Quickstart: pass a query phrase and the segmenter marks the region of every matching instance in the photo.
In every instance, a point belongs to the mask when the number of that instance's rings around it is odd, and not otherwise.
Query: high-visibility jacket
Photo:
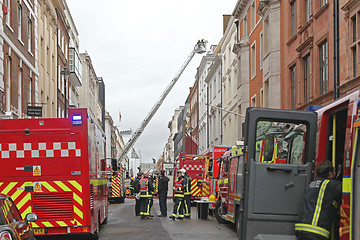
[[[186,185],[184,193],[186,195],[191,195],[191,177],[187,175],[185,177],[186,181]]]
[[[184,197],[184,193],[186,186],[186,181],[184,177],[182,175],[181,178],[180,176],[176,182],[175,180],[175,192],[174,197]]]
[[[152,197],[152,193],[154,190],[154,188],[152,182],[146,177],[145,177],[140,180],[140,197]]]
[[[306,190],[304,194],[304,201],[301,207],[298,221],[295,225],[295,231],[299,231],[319,235],[327,239],[330,237],[332,226],[334,219],[339,219],[339,210],[341,201],[342,187],[340,182],[335,180],[331,180],[323,178],[317,178],[316,180],[312,181]],[[336,234],[339,232],[335,229],[334,233]]]

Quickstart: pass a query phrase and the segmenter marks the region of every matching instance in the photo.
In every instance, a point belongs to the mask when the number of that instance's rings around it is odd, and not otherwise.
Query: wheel
[[[107,216],[101,224],[102,225],[107,224],[108,218]]]
[[[237,235],[240,236],[241,232],[242,219],[240,211],[240,207],[237,207],[236,214],[235,224]]]
[[[125,197],[120,197],[119,202],[120,203],[124,203],[125,201]]]
[[[219,199],[216,204],[215,208],[215,212],[214,212],[216,220],[221,224],[227,223],[227,221],[222,218],[221,215],[222,215],[221,212],[221,199]]]
[[[91,235],[91,239],[93,240],[97,240],[99,239],[100,223],[100,212],[98,215],[98,221],[94,224],[96,224],[96,228],[94,233],[92,234]]]

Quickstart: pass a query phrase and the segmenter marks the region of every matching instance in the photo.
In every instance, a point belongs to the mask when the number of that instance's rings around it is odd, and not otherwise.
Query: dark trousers
[[[140,216],[140,199],[136,199],[135,197],[135,214],[136,216]]]
[[[153,205],[153,197],[151,197],[150,202],[150,212]]]
[[[140,197],[140,215],[141,217],[145,216],[149,216],[150,214],[150,205],[151,197]]]
[[[175,197],[174,200],[175,203],[174,204],[173,212],[172,216],[176,217],[178,213],[180,215],[178,216],[184,218],[183,208],[184,210],[184,202],[183,197]]]
[[[184,198],[184,203],[185,217],[190,217],[191,215],[191,194],[187,194],[189,195],[185,195]]]
[[[161,215],[166,216],[167,216],[167,192],[165,191],[161,192],[159,192],[158,195],[159,201],[159,205],[161,213]]]

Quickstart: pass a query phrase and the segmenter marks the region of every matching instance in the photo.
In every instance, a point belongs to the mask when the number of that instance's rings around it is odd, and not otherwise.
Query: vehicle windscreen
[[[304,164],[305,142],[306,129],[307,129],[305,124],[300,124],[284,122],[277,122],[271,121],[263,120],[257,122],[256,143],[256,158],[255,158],[257,162],[275,163],[290,164]]]
[[[0,199],[0,224],[9,224],[15,221],[20,221],[21,219],[20,215],[17,209],[16,208],[14,203],[10,200],[6,198],[4,199]]]
[[[4,225],[8,223],[5,221],[4,210],[3,208],[4,204],[4,199],[0,199],[0,210],[1,208],[0,213],[0,225]]]

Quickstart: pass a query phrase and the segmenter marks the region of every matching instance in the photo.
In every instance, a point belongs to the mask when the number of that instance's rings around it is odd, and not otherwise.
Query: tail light
[[[3,232],[1,232],[0,235],[0,240],[12,240],[11,234],[9,232],[5,231]]]

